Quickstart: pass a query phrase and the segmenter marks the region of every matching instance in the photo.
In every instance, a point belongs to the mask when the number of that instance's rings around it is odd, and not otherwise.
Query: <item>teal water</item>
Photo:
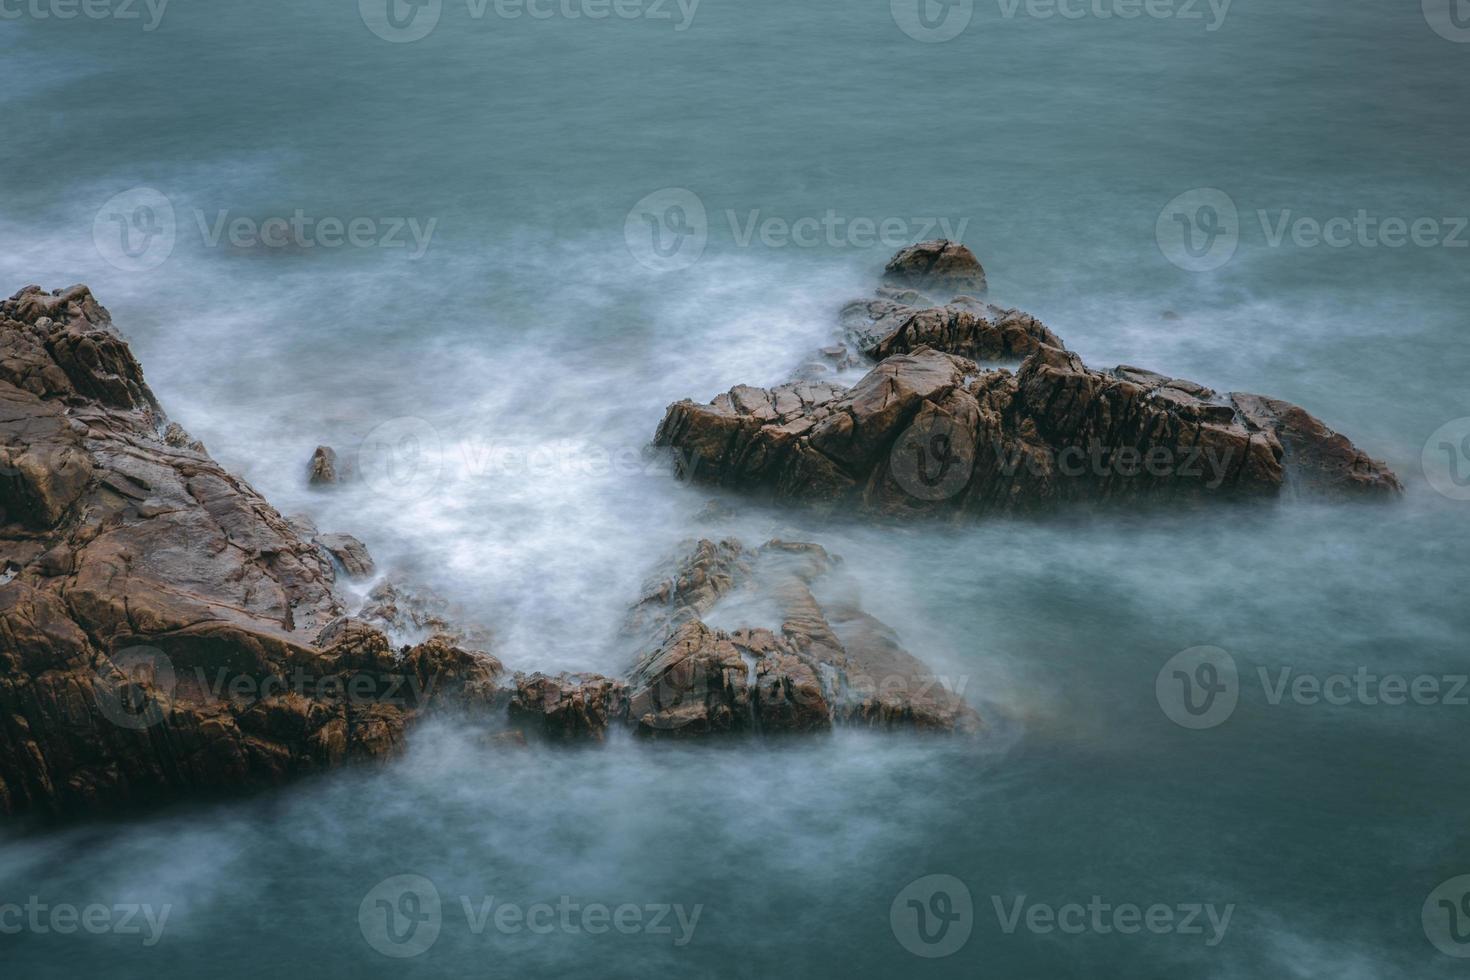
[[[979,746],[842,733],[812,743],[495,752],[448,721],[420,731],[407,757],[382,771],[345,773],[243,804],[183,807],[133,821],[0,835],[0,902],[169,904],[162,937],[0,931],[7,976],[238,977],[283,970],[323,976],[551,975],[1141,977],[1452,977],[1464,967],[1429,941],[1420,910],[1438,884],[1470,871],[1464,704],[1271,703],[1279,672],[1451,677],[1466,673],[1466,503],[1434,491],[1420,462],[1431,433],[1470,414],[1465,337],[1470,249],[1454,247],[1454,218],[1470,214],[1464,174],[1470,47],[1432,31],[1419,5],[1234,2],[1223,20],[1036,17],[977,2],[966,31],[940,44],[906,37],[888,4],[708,0],[669,19],[482,17],[446,0],[433,32],[408,44],[375,37],[353,6],[171,3],[154,31],[126,20],[0,19],[0,290],[86,281],[115,315],[170,413],[281,508],[363,537],[381,563],[408,569],[493,628],[510,667],[619,671],[618,616],[656,560],[692,533],[811,538],[838,552],[867,605],[974,702],[992,728]],[[913,232],[945,219],[985,261],[994,299],[1035,312],[1092,364],[1126,363],[1299,402],[1395,468],[1408,492],[1387,508],[1286,501],[1263,509],[932,528],[876,528],[750,505],[714,529],[694,521],[707,498],[638,456],[669,401],[784,380],[836,332],[835,309],[869,289],[893,247],[841,237],[806,246],[742,234],[751,221],[822,219],[829,213]],[[1006,930],[994,912],[1025,902],[1234,906],[1224,935]],[[474,929],[460,898],[481,902],[701,906],[692,934]],[[1228,650],[1240,669],[1239,706],[1218,728],[1185,730],[1161,711],[1154,680],[1172,655],[1203,644]],[[358,910],[381,880],[402,873],[430,878],[444,902],[437,941],[413,958],[384,957],[365,937]],[[1155,231],[1169,202],[1200,187],[1223,190],[1240,214],[1238,250],[1224,266],[1196,273],[1169,261]],[[705,208],[708,244],[698,262],[667,272],[638,263],[624,229],[631,208],[664,188],[687,188]],[[296,213],[433,230],[424,248],[210,243],[221,216],[257,224]],[[407,477],[315,495],[304,486],[304,462],[319,441],[349,451],[384,432],[422,437]],[[93,229],[108,199],[143,186],[175,211],[173,250],[151,269],[128,268]],[[967,942],[946,958],[916,939],[900,892],[929,874],[963,881],[975,908]],[[1272,243],[1282,213],[1322,223],[1358,214],[1434,221],[1440,245]]]

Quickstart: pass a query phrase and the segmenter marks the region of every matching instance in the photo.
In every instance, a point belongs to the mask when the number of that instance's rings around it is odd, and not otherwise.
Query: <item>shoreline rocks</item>
[[[864,698],[830,684],[861,669],[920,670],[884,630],[855,612],[819,607],[798,576],[778,579],[791,620],[779,629],[722,632],[705,627],[689,610],[705,610],[731,583],[752,584],[776,546],[731,555],[637,606],[647,652],[627,680],[589,675],[506,674],[483,628],[457,622],[448,602],[385,577],[373,586],[362,609],[350,614],[344,579],[371,580],[378,572],[362,541],[346,534],[320,534],[307,517],[284,517],[163,414],[128,347],[85,285],[48,294],[29,286],[0,306],[0,814],[80,815],[201,795],[265,788],[353,762],[385,760],[402,748],[409,727],[430,710],[454,709],[497,732],[490,742],[511,747],[529,736],[556,741],[601,741],[614,725],[641,730],[682,710],[649,691],[669,690],[680,629],[700,631],[709,644],[690,646],[690,665],[711,665],[737,648],[756,661],[755,682],[746,692],[765,732],[828,730],[834,723],[970,731],[973,713],[957,698],[889,691]],[[713,706],[722,687],[704,689],[701,702]],[[747,730],[711,723],[709,732]],[[812,403],[834,393],[818,386]]]

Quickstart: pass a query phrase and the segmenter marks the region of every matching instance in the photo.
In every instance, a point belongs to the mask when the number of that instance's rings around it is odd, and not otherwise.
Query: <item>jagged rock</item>
[[[691,477],[725,486],[762,490],[778,497],[843,503],[858,509],[887,513],[962,511],[973,515],[1041,512],[1065,503],[1276,495],[1286,486],[1327,495],[1387,496],[1402,489],[1393,473],[1298,407],[1252,395],[1219,396],[1203,386],[1126,367],[1107,372],[1088,369],[1074,353],[1043,345],[1017,371],[980,369],[973,361],[925,348],[887,358],[849,391],[778,403],[777,392],[743,389],[703,406],[687,401],[670,406],[654,442],[697,454],[701,464]]]
[[[890,285],[933,293],[952,295],[959,293],[982,295],[988,290],[983,268],[971,250],[962,244],[947,240],[932,240],[902,248],[885,266],[884,281]]]
[[[401,744],[406,724],[433,702],[488,704],[501,668],[497,661],[438,637],[395,651],[381,632],[361,624],[331,625],[343,615],[328,556],[244,483],[221,469],[187,433],[164,418],[132,354],[85,286],[49,294],[31,286],[0,304],[0,507],[0,554],[8,571],[0,595],[0,811],[73,812],[202,792],[273,784],[355,758],[379,758]]]
[[[866,355],[880,361],[895,354],[910,353],[924,346],[981,362],[1019,360],[1046,346],[1063,348],[1062,342],[1051,330],[1034,317],[1017,310],[1005,310],[991,306],[980,312],[969,306],[951,305],[942,307],[892,312],[874,324],[874,334],[861,346]]]
[[[314,540],[324,548],[339,563],[350,578],[370,578],[375,572],[375,565],[365,545],[353,535],[335,533],[314,536]]]
[[[308,465],[308,480],[310,484],[315,486],[336,484],[339,480],[337,453],[329,446],[318,446],[313,453]]]
[[[563,674],[551,676],[539,673],[515,675],[508,712],[511,723],[538,735],[557,740],[604,740],[611,722],[625,720],[627,711],[627,688],[623,682],[592,674]]]
[[[629,630],[653,638],[629,676],[628,715],[640,735],[685,737],[727,733],[791,734],[826,731],[839,724],[973,733],[980,721],[963,699],[944,688],[924,664],[901,649],[891,631],[850,604],[826,608],[817,601],[809,586],[831,570],[836,560],[818,545],[774,540],[758,549],[747,549],[738,542],[700,540],[666,579],[654,584],[634,609]],[[779,630],[754,625],[727,630],[713,629],[704,620],[722,599],[741,595],[773,606],[781,615]]]

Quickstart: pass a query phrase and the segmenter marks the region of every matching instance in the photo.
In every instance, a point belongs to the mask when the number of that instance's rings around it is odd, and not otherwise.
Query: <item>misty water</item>
[[[1470,266],[1467,181],[1470,47],[1416,4],[1241,1],[1172,17],[1042,16],[1030,6],[977,2],[965,31],[938,44],[919,41],[904,1],[709,0],[605,17],[512,17],[446,0],[431,33],[407,43],[354,5],[196,0],[137,17],[0,19],[0,291],[87,282],[127,336],[167,412],[281,510],[363,538],[381,566],[414,576],[495,633],[495,652],[512,670],[625,670],[620,619],[647,576],[691,536],[815,540],[843,558],[844,583],[987,720],[978,742],[846,732],[809,740],[674,744],[617,737],[595,750],[493,747],[452,717],[416,729],[405,757],[242,801],[188,805],[112,822],[0,829],[0,902],[169,906],[159,934],[0,933],[0,972],[12,977],[481,976],[1450,977],[1465,969],[1428,938],[1420,910],[1438,884],[1470,871],[1465,694],[1449,696],[1467,657],[1467,503],[1433,489],[1422,461],[1432,433],[1470,414],[1465,338]],[[1404,498],[1381,506],[1295,499],[1247,507],[897,527],[725,496],[728,517],[700,519],[711,496],[642,452],[669,402],[786,381],[839,333],[841,303],[870,293],[897,243],[858,233],[864,220],[906,241],[954,233],[986,264],[993,300],[1037,314],[1093,366],[1123,363],[1300,403],[1401,475]],[[1225,649],[1239,666],[1239,704],[1223,725],[1191,731],[1161,711],[1154,682],[1170,657],[1199,645]],[[364,935],[359,910],[395,875],[429,878],[443,902],[436,941],[413,957],[385,957]],[[1169,202],[1202,188],[1222,191],[1239,211],[1239,246],[1227,263],[1197,272],[1158,236]],[[626,220],[640,200],[674,188],[703,205],[709,238],[699,259],[678,269],[641,262]],[[1026,909],[1095,901],[1230,910],[1227,926],[1159,932],[1031,927]],[[161,194],[172,210],[173,248],[152,268],[126,268],[93,235],[109,200]],[[964,946],[938,959],[900,922],[910,884],[935,874],[963,882],[974,908]],[[477,915],[492,905],[679,906],[657,929],[503,928]],[[1443,679],[1433,703],[1277,696],[1283,675]],[[370,458],[371,478],[314,493],[304,471],[314,446],[404,445],[412,458]],[[1435,234],[1396,246],[1354,233],[1342,248],[1289,229],[1359,216],[1434,221]],[[357,245],[230,235],[300,211],[310,219],[369,220]],[[798,240],[752,230],[770,219],[837,228]]]

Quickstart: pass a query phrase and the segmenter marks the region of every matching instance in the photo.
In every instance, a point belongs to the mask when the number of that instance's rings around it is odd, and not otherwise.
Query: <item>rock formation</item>
[[[1285,491],[1339,497],[1388,497],[1402,490],[1393,473],[1298,406],[1257,395],[1216,393],[1202,385],[1127,366],[1106,370],[1090,369],[1043,324],[1024,313],[964,301],[937,308],[908,305],[890,296],[850,304],[842,314],[850,339],[879,363],[852,388],[802,381],[765,390],[740,385],[706,405],[686,400],[670,406],[655,436],[655,445],[679,449],[678,458],[700,461],[689,477],[719,485],[886,514],[937,512],[972,515],[1042,513],[1064,505],[1276,496]],[[977,363],[1023,359],[1014,369]]]
[[[382,631],[343,620],[332,559],[163,416],[127,346],[85,286],[50,294],[31,286],[0,304],[0,544],[5,570],[0,586],[0,811],[78,811],[185,794],[272,784],[354,758],[381,758],[401,742],[405,724],[432,702],[482,703],[493,697],[500,666],[493,658],[432,637],[412,648],[392,649]],[[342,549],[349,571],[361,572],[360,556]]]
[[[973,714],[960,699],[915,683],[864,690],[865,675],[912,678],[924,672],[883,627],[854,609],[819,607],[805,584],[831,562],[816,546],[769,545],[755,551],[704,542],[668,587],[639,601],[634,622],[645,651],[628,681],[591,675],[505,675],[484,628],[458,622],[448,602],[388,578],[375,583],[362,609],[350,611],[336,576],[369,579],[377,573],[365,546],[348,534],[319,534],[308,518],[284,518],[240,479],[226,472],[159,407],[128,347],[84,285],[50,294],[30,286],[0,304],[0,812],[79,813],[177,797],[268,786],[355,760],[383,759],[402,745],[407,726],[431,707],[454,706],[501,733],[493,744],[514,744],[526,735],[561,740],[600,740],[615,724],[653,733],[822,731],[836,724],[974,730]],[[779,596],[788,621],[778,630],[719,632],[697,618],[730,589],[758,587]],[[800,555],[805,570],[792,571],[774,559]],[[835,390],[815,387],[809,403],[830,400]]]

